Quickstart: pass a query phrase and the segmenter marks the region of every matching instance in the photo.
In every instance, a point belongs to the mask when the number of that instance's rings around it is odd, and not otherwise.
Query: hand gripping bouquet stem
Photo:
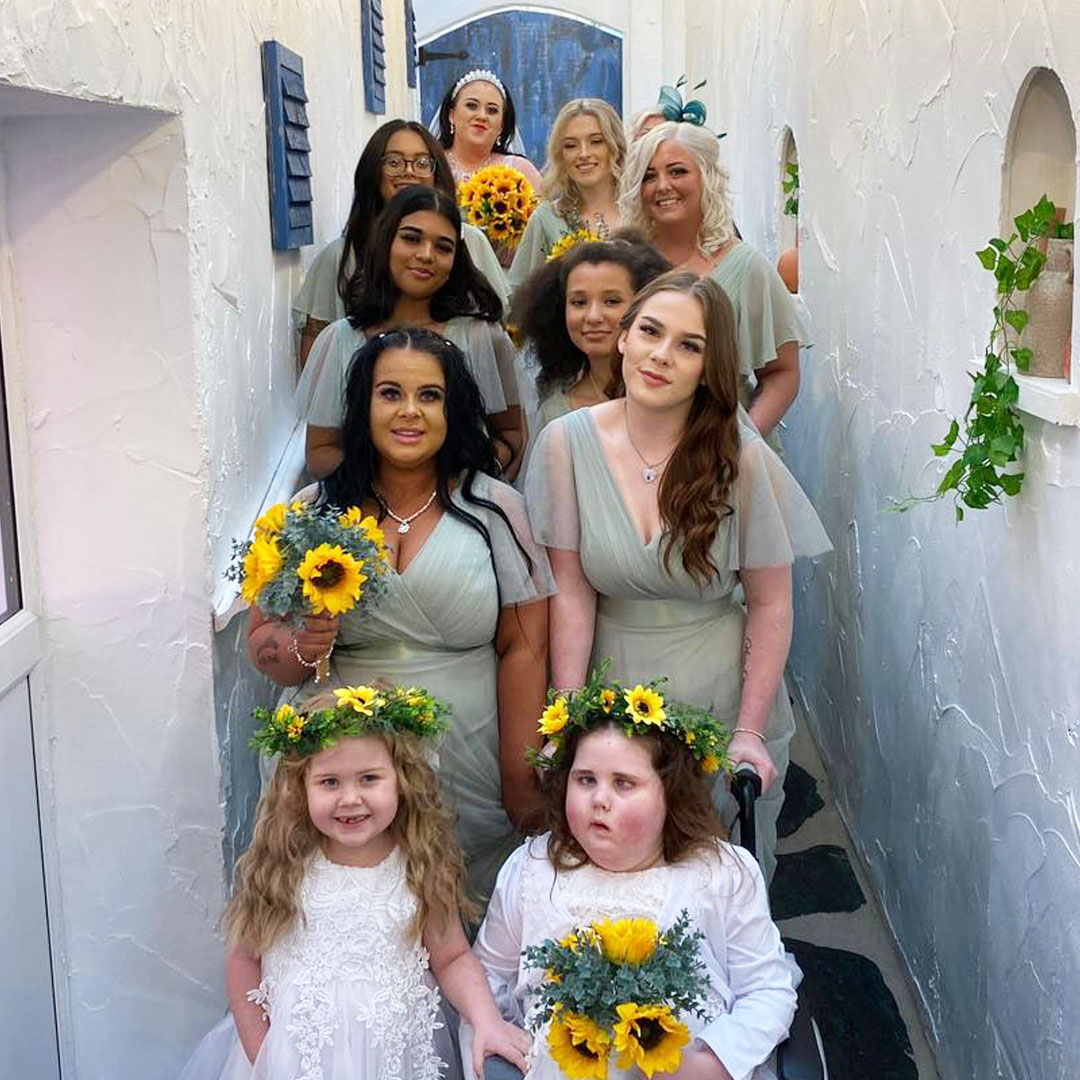
[[[374,517],[365,515],[355,506],[343,511],[329,506],[315,506],[301,500],[272,507],[256,521],[252,538],[234,542],[232,563],[224,576],[240,585],[243,600],[296,627],[307,614],[340,616],[370,601],[380,591],[387,560],[383,534]],[[329,677],[329,661],[332,649],[312,663],[300,656],[294,646],[293,653],[303,665],[314,669],[316,684]]]

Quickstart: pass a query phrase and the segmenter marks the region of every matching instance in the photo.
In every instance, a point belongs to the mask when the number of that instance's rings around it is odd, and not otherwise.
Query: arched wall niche
[[[1014,218],[1035,204],[1044,193],[1055,203],[1062,223],[1072,223],[1076,215],[1076,129],[1066,90],[1057,74],[1047,67],[1036,67],[1029,73],[1019,91],[1009,127],[1003,169],[1000,234],[1007,238],[1015,231]],[[1057,238],[1042,242],[1048,261],[1031,291],[1021,300],[1031,319],[1022,343],[1033,349],[1034,355],[1026,383],[1054,381],[1064,389],[1072,380],[1072,339],[1075,263],[1073,240]],[[1020,404],[1026,411],[1032,395],[1022,393]],[[1030,411],[1044,415],[1037,407]]]
[[[785,211],[790,195],[782,189],[785,182],[789,179],[788,165],[793,165],[797,169],[799,164],[797,144],[793,133],[790,127],[785,127],[781,141],[781,153],[779,167],[778,196],[779,226],[778,231],[779,249],[783,251],[795,246],[798,227],[798,213],[793,215]]]
[[[798,215],[800,194],[799,187],[798,154],[796,142],[790,127],[785,127],[782,137],[777,186],[778,227],[777,234],[780,254],[777,264],[777,269],[788,290],[795,295],[799,292]]]

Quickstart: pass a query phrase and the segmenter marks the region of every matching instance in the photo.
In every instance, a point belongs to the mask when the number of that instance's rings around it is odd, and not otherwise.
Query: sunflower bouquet
[[[529,747],[525,753],[531,765],[549,769],[560,762],[568,736],[575,729],[587,731],[607,723],[617,723],[627,736],[667,733],[680,740],[705,773],[730,771],[731,764],[726,752],[732,733],[700,706],[666,700],[662,692],[666,679],[661,677],[626,688],[618,681],[605,681],[610,661],[605,659],[580,690],[570,692],[549,690],[546,707],[539,721],[538,732],[548,740],[549,747],[541,752]]]
[[[521,172],[508,166],[492,165],[481,169],[459,184],[457,191],[459,204],[467,221],[483,230],[493,245],[500,245],[510,250],[516,247],[538,202],[533,186]]]
[[[546,249],[545,256],[547,262],[555,261],[563,256],[580,244],[588,242],[597,242],[605,239],[599,232],[585,227],[580,227],[565,232],[553,243]]]
[[[553,1059],[570,1080],[605,1080],[613,1057],[619,1069],[637,1068],[651,1079],[654,1072],[674,1072],[691,1035],[680,1014],[707,1019],[704,1004],[709,981],[700,954],[701,931],[691,931],[689,914],[684,910],[670,928],[660,933],[654,921],[644,918],[595,921],[557,940],[549,939],[524,951],[526,965],[544,971],[533,1021],[534,1029],[548,1023],[547,1044]]]
[[[299,500],[270,508],[256,522],[252,538],[233,542],[233,559],[225,576],[239,584],[242,598],[272,616],[296,623],[306,614],[343,615],[379,592],[387,562],[383,533],[374,518],[353,507],[344,511]],[[316,683],[329,674],[329,653],[316,663]]]

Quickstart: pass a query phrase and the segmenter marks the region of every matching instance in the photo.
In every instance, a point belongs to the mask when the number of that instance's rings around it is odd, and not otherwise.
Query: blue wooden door
[[[527,155],[539,168],[543,167],[548,132],[559,108],[568,100],[579,97],[602,98],[622,114],[622,41],[619,35],[574,18],[532,10],[506,10],[479,17],[423,43],[427,50],[439,52],[468,52],[468,59],[431,59],[420,68],[422,114],[426,123],[435,113],[446,89],[471,68],[491,68],[506,84],[515,102],[518,130],[524,141]]]

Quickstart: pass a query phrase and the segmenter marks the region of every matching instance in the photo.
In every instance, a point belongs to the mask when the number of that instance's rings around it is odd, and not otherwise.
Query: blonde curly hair
[[[734,237],[732,212],[728,194],[729,174],[719,162],[719,139],[706,128],[689,123],[666,121],[654,127],[632,144],[628,152],[619,191],[618,202],[621,221],[625,226],[642,230],[650,240],[655,237],[654,223],[645,211],[641,197],[641,189],[645,174],[661,145],[668,141],[678,142],[693,157],[702,173],[702,220],[698,231],[697,250],[705,258],[711,257],[717,249]]]
[[[313,756],[284,755],[259,802],[252,843],[236,865],[233,895],[224,913],[228,941],[261,956],[293,926],[300,912],[298,891],[311,858],[321,846],[322,836],[312,823],[308,812],[305,779]],[[404,858],[407,884],[419,903],[411,931],[417,941],[428,924],[475,914],[464,893],[464,860],[458,844],[454,819],[442,800],[437,776],[429,760],[430,745],[414,736],[374,733],[362,737],[381,740],[390,754],[398,784],[398,811],[390,827]],[[306,701],[301,711],[335,707],[336,700],[325,693]]]
[[[566,127],[570,121],[580,116],[590,116],[596,119],[609,153],[612,180],[617,191],[623,169],[627,147],[621,119],[612,106],[601,99],[582,98],[569,101],[558,112],[548,138],[543,179],[544,196],[553,203],[560,217],[581,204],[581,194],[576,184],[570,177],[563,158],[562,147]]]

